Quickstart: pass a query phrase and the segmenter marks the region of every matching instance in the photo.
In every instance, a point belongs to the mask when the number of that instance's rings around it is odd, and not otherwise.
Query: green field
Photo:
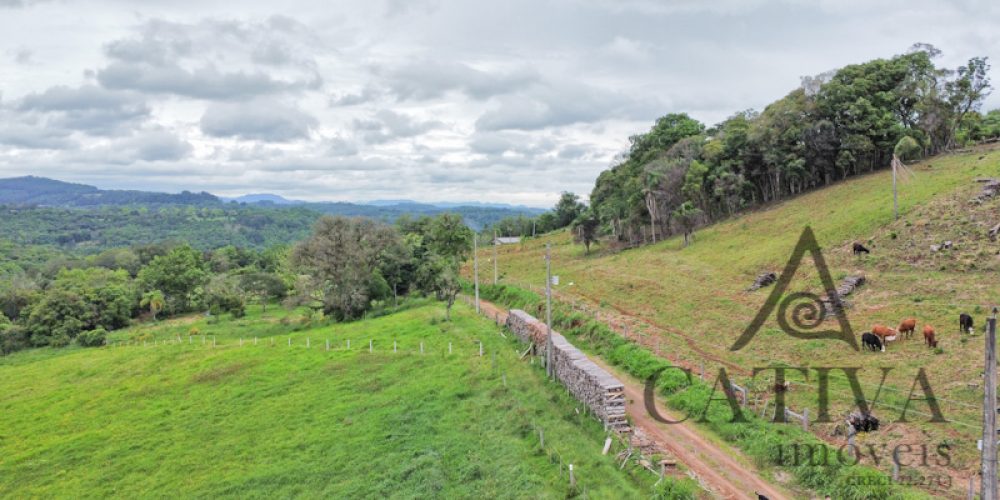
[[[948,443],[953,446],[951,470],[963,475],[979,465],[975,444],[981,417],[982,334],[966,339],[957,333],[958,312],[972,313],[981,329],[989,305],[1000,299],[998,244],[987,240],[986,229],[1000,221],[1000,199],[975,207],[968,202],[980,189],[977,177],[1000,177],[1000,150],[993,148],[937,157],[912,166],[913,178],[899,184],[901,220],[892,221],[891,173],[882,170],[784,201],[696,231],[694,243],[685,248],[680,237],[613,254],[598,247],[589,255],[564,232],[500,248],[499,260],[501,282],[538,290],[544,285],[544,246],[552,243],[553,273],[561,277],[555,292],[561,300],[598,310],[621,331],[626,323],[630,334],[674,362],[697,368],[703,360],[710,375],[726,362],[737,383],[749,383],[749,368],[779,364],[794,366],[862,366],[861,379],[869,399],[873,398],[880,377],[879,366],[893,366],[875,412],[885,420],[897,421],[918,368],[925,367],[949,424],[928,424],[924,415],[909,413],[910,423],[897,423],[864,439],[875,445],[914,442]],[[877,322],[895,327],[902,318],[913,317],[937,328],[941,351],[925,349],[919,330],[913,339],[892,344],[886,353],[858,353],[835,341],[788,339],[772,318],[747,347],[734,353],[728,349],[758,311],[771,288],[748,294],[744,291],[762,271],[781,272],[805,225],[813,227],[835,282],[852,273],[864,273],[870,282],[850,297],[849,319],[857,336]],[[822,293],[813,262],[807,257],[788,290]],[[832,413],[837,420],[850,409],[849,387],[841,376],[832,380]],[[792,408],[817,407],[813,384],[803,384],[789,393]],[[481,253],[481,281],[492,282],[489,248]],[[864,242],[874,253],[858,260],[849,251],[853,241]],[[954,240],[954,251],[931,253],[929,245]],[[812,426],[815,434],[829,440],[834,423]],[[927,404],[915,401],[910,409],[927,413]]]
[[[618,468],[611,455],[601,456],[605,432],[560,386],[546,381],[542,369],[517,358],[517,344],[499,335],[499,328],[459,303],[450,322],[443,322],[443,305],[418,301],[393,314],[348,324],[310,323],[295,311],[253,308],[245,319],[219,320],[195,316],[139,326],[116,332],[105,349],[38,349],[0,358],[0,497],[270,497],[403,498],[450,497],[563,498],[573,493],[595,498],[650,496],[656,477],[640,467]],[[571,492],[566,466],[574,464],[578,486]],[[544,430],[545,448],[540,447],[538,429]]]

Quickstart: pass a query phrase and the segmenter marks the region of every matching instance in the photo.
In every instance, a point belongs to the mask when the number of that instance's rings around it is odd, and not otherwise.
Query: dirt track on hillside
[[[691,423],[667,424],[659,422],[647,413],[643,401],[644,383],[620,372],[595,356],[590,356],[591,360],[616,377],[624,384],[627,402],[626,409],[633,426],[641,428],[646,434],[688,467],[711,492],[715,497],[734,499],[757,499],[755,492],[765,495],[771,500],[793,498],[784,489],[764,481],[746,457],[728,445],[716,443],[706,438]],[[481,314],[495,320],[502,322],[506,321],[507,311],[491,303],[480,300]],[[657,402],[656,408],[664,418],[676,421],[683,418]]]

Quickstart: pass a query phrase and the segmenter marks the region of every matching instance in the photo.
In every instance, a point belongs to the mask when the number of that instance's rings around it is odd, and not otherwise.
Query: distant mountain
[[[137,204],[152,205],[169,204],[200,205],[221,203],[218,198],[206,192],[194,193],[187,191],[177,194],[127,190],[102,190],[94,186],[65,182],[47,178],[30,176],[0,179],[0,204],[12,206],[90,207],[112,205],[128,205]]]
[[[292,205],[304,203],[304,202],[297,200],[289,200],[279,195],[268,193],[254,193],[231,198],[227,197],[219,197],[224,201],[254,204],[252,203],[282,205]]]
[[[294,210],[294,218],[307,219],[307,228],[319,214],[369,217],[391,223],[403,216],[431,216],[445,212],[460,214],[468,226],[475,230],[483,229],[505,217],[523,215],[531,216],[540,214],[545,210],[534,208],[476,202],[462,203],[423,203],[410,200],[385,200],[366,203],[332,202],[308,202],[288,199],[276,194],[266,193],[249,194],[234,198],[221,198],[206,192],[196,193],[185,191],[177,194],[129,190],[106,190],[88,185],[72,183],[42,177],[27,176],[0,179],[0,205],[16,209],[35,208],[92,208],[123,206],[137,207],[188,206],[234,209],[241,216],[246,212],[256,216],[269,211]],[[91,241],[75,233],[62,239],[78,241]],[[254,227],[253,231],[266,231],[265,227]],[[28,217],[27,212],[21,211],[20,219]],[[25,232],[29,228],[21,226],[18,230]],[[56,231],[70,231],[67,226]],[[115,225],[126,224],[126,221],[117,221]],[[111,231],[115,228],[109,226],[106,230]],[[298,232],[286,234],[297,236]],[[240,212],[240,206],[247,209]]]

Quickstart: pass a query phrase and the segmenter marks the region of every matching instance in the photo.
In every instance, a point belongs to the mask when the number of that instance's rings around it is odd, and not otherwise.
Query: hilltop
[[[934,157],[911,166],[914,179],[900,184],[901,220],[893,221],[890,172],[874,172],[750,211],[696,231],[689,247],[680,236],[619,253],[599,246],[588,256],[566,231],[498,249],[501,282],[539,291],[544,283],[544,245],[553,244],[552,270],[561,277],[555,292],[562,301],[596,311],[620,333],[627,335],[675,363],[698,370],[703,362],[709,375],[724,366],[739,384],[747,384],[751,367],[784,364],[791,366],[862,366],[861,378],[868,398],[873,399],[879,376],[873,366],[893,366],[875,411],[892,425],[865,438],[871,443],[892,445],[909,441],[952,443],[952,471],[960,476],[979,465],[975,439],[980,430],[982,336],[962,336],[956,331],[959,312],[972,313],[979,328],[998,291],[993,274],[1000,265],[1000,243],[990,241],[986,231],[1000,220],[1000,199],[994,198],[978,205],[969,202],[982,188],[979,178],[1000,177],[1000,149],[993,147]],[[789,339],[772,319],[745,349],[734,352],[729,348],[755,316],[771,289],[750,293],[745,291],[761,271],[781,272],[804,227],[812,226],[836,282],[851,274],[864,274],[869,282],[849,297],[848,317],[855,332],[863,332],[876,323],[896,326],[903,317],[918,318],[918,328],[930,323],[938,332],[940,350],[927,349],[919,337],[891,344],[885,353],[855,353],[836,341]],[[896,423],[918,369],[925,368],[950,424],[927,424],[927,404],[912,403],[909,423]],[[797,375],[789,398],[792,408],[816,407],[815,379],[807,382]],[[789,289],[822,293],[815,268],[807,257]],[[839,417],[851,409],[846,379],[834,376],[831,413]],[[835,424],[814,424],[811,431],[828,440]],[[872,250],[871,256],[852,256],[851,243],[862,242]],[[492,281],[492,268],[480,265],[483,283]],[[952,240],[952,249],[935,251],[930,246]],[[766,388],[766,374],[756,387]]]

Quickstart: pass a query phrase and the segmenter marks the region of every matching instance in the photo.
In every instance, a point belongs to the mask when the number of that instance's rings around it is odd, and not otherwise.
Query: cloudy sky
[[[796,87],[801,78],[851,63],[901,53],[915,42],[932,43],[944,52],[938,63],[952,68],[975,54],[1000,59],[1000,1],[961,2],[836,0],[821,1],[701,0],[508,0],[497,2],[403,0],[240,2],[205,0],[144,1],[0,0],[0,176],[40,175],[112,188],[207,191],[223,195],[268,192],[309,200],[412,199],[426,201],[484,201],[549,206],[563,189],[588,194],[595,178],[626,147],[628,135],[646,130],[658,115],[683,111],[711,125],[740,109],[761,108]],[[1000,96],[993,95],[985,107],[1000,107]]]

